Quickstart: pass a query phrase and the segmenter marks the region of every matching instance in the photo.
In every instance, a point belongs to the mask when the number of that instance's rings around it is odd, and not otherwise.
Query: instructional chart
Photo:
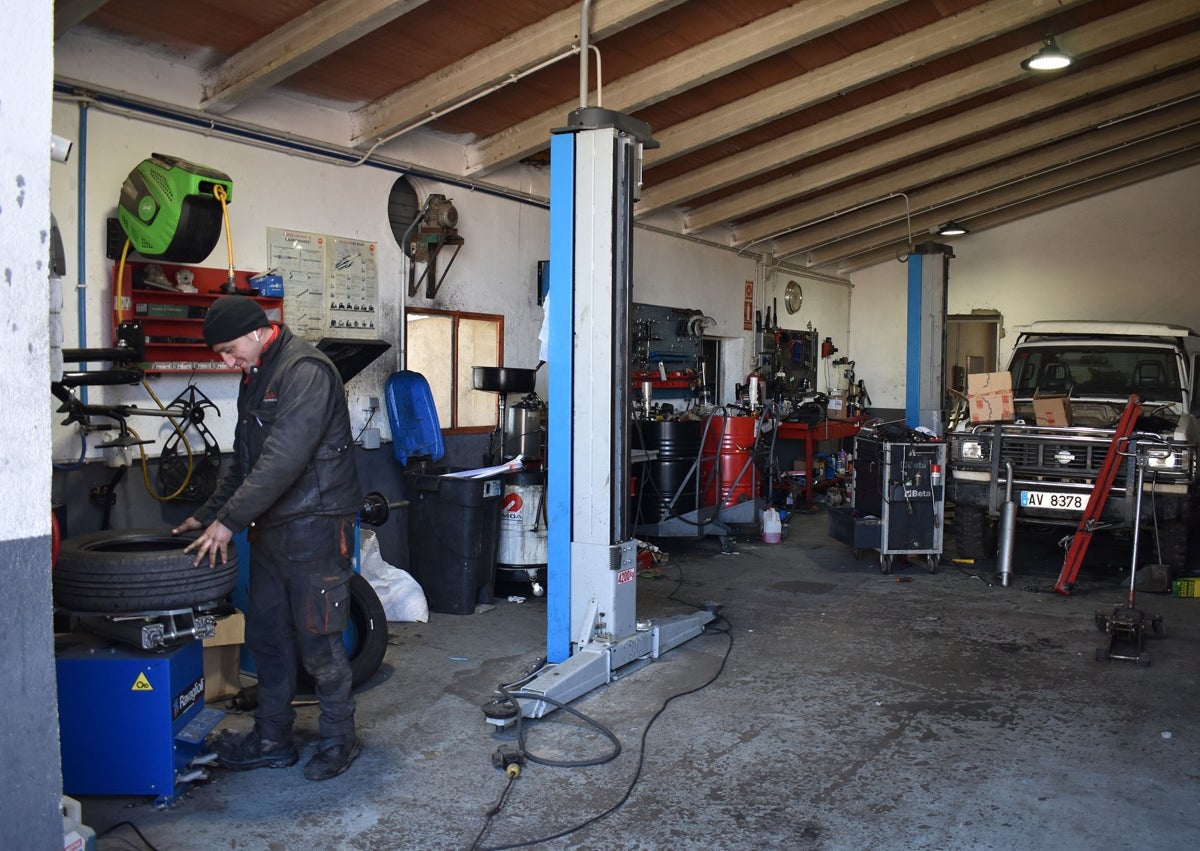
[[[378,271],[375,242],[278,228],[268,228],[268,248],[272,270],[284,279],[284,313],[293,332],[312,342],[327,338],[375,338],[377,333],[378,297]]]

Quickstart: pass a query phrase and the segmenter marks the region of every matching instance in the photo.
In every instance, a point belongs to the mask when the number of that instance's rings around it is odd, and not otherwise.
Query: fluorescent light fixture
[[[938,236],[946,237],[949,236],[958,236],[968,234],[969,230],[961,224],[952,220],[938,227],[937,232]]]
[[[1034,55],[1022,61],[1021,66],[1024,70],[1047,71],[1061,70],[1072,64],[1073,58],[1059,49],[1053,36],[1047,35],[1044,40],[1044,47]]]

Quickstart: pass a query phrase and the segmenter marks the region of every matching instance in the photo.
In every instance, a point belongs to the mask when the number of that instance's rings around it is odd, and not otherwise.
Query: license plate
[[[1091,494],[1086,494],[1059,492],[1039,492],[1021,491],[1020,496],[1020,506],[1027,508],[1075,511],[1082,512],[1087,507]]]

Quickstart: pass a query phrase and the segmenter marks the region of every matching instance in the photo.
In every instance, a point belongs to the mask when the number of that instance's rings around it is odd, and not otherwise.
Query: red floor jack
[[[1115,659],[1132,661],[1139,666],[1148,667],[1151,663],[1150,653],[1145,646],[1148,637],[1166,638],[1166,627],[1160,615],[1148,615],[1135,606],[1135,585],[1137,569],[1140,517],[1144,471],[1149,458],[1155,454],[1154,446],[1142,446],[1132,453],[1121,451],[1120,455],[1134,455],[1136,459],[1136,490],[1129,586],[1127,605],[1117,604],[1109,614],[1104,610],[1095,611],[1095,621],[1098,629],[1109,636],[1108,645],[1095,648],[1096,661],[1107,661]]]

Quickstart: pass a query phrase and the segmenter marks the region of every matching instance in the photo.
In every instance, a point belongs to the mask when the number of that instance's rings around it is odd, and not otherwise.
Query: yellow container
[[[1176,597],[1193,598],[1200,597],[1200,579],[1194,578],[1175,579],[1172,585],[1172,596]]]

